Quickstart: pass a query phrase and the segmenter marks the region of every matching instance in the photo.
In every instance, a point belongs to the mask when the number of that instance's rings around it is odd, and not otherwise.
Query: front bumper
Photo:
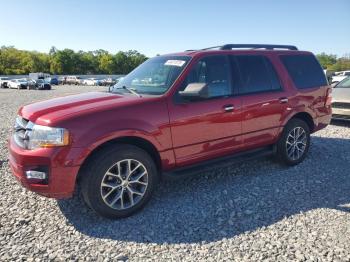
[[[350,108],[337,108],[333,107],[332,110],[332,114],[333,112],[332,118],[335,119],[350,120]]]
[[[45,148],[33,150],[26,150],[18,146],[12,137],[11,137],[8,144],[9,152],[9,161],[11,168],[13,174],[16,178],[23,186],[32,191],[44,196],[61,199],[62,198],[68,198],[72,196],[74,192],[76,179],[80,166],[72,166],[68,164],[67,157],[69,149],[63,147],[59,148]],[[39,167],[45,167],[48,172],[48,183],[46,184],[34,183],[30,180],[26,178],[25,173],[26,171],[35,169]]]

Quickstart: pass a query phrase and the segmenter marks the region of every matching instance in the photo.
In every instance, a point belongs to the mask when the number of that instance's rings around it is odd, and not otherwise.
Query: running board
[[[166,179],[174,179],[181,178],[189,176],[196,175],[218,168],[224,168],[241,162],[255,159],[273,155],[276,150],[274,145],[270,146],[252,150],[242,152],[218,158],[205,161],[198,164],[193,165],[180,168],[166,172],[163,172],[162,176]]]

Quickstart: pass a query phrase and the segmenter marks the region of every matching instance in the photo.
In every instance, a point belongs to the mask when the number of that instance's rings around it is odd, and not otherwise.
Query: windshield
[[[178,77],[185,67],[190,59],[190,56],[159,56],[150,59],[143,63],[130,73],[119,81],[113,88],[112,92],[117,93],[121,92],[125,93],[125,87],[133,90],[141,94],[160,95],[164,93],[171,87],[174,82]]]
[[[336,84],[336,88],[350,88],[350,77],[348,77],[342,81],[337,85]]]

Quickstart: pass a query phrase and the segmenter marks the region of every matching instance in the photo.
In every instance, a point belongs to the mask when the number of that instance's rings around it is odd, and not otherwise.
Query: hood
[[[333,102],[341,102],[350,103],[350,88],[333,88],[332,93],[332,98]]]
[[[123,96],[111,93],[95,92],[86,93],[56,98],[48,100],[27,105],[20,108],[19,113],[22,117],[38,124],[52,126],[56,124],[54,123],[70,117],[93,112],[106,110],[120,106],[129,105],[143,99],[135,96]]]

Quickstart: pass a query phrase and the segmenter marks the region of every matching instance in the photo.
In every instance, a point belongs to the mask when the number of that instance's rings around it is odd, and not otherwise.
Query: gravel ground
[[[1,178],[0,195],[0,261],[27,260],[102,260],[157,261],[233,261],[305,261],[350,261],[350,125],[338,122],[313,135],[311,149],[308,157],[303,163],[295,167],[285,168],[268,159],[261,159],[214,170],[200,176],[190,177],[183,180],[162,182],[153,198],[146,208],[135,216],[117,221],[106,220],[97,216],[81,204],[79,197],[58,201],[41,197],[22,188],[12,176],[8,164],[6,143],[19,106],[27,103],[52,97],[106,88],[94,87],[74,87],[64,86],[51,91],[36,91],[0,89],[0,174]]]

